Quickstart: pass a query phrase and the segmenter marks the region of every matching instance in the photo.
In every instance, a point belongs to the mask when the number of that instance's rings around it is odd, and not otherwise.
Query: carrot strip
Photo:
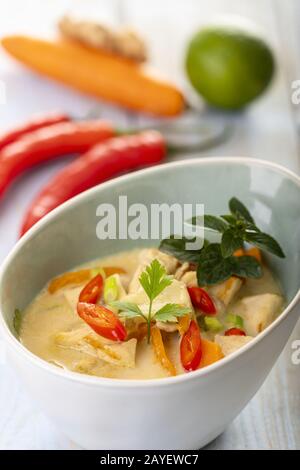
[[[245,255],[254,257],[260,264],[262,260],[261,252],[258,248],[254,247],[250,248],[251,249],[246,250]]]
[[[190,323],[191,319],[190,315],[184,315],[184,316],[179,318],[177,326],[178,330],[180,335],[183,336],[184,333],[188,330]]]
[[[95,275],[94,271],[98,268],[91,268],[92,269],[85,269],[72,272],[68,272],[61,275],[51,280],[48,286],[48,292],[52,294],[61,289],[69,285],[79,285],[89,280]],[[110,276],[114,274],[124,274],[125,270],[123,268],[110,266],[108,267],[99,268],[99,269],[103,269],[106,277]]]
[[[240,257],[241,256],[251,256],[255,258],[256,258],[257,261],[261,263],[262,259],[261,252],[258,248],[254,247],[253,247],[246,250],[242,249],[239,249],[234,252],[234,256]]]
[[[224,357],[221,349],[219,345],[218,344],[211,341],[205,340],[207,339],[202,338],[202,354],[201,361],[199,367],[200,368],[202,368],[212,364],[216,362]]]
[[[234,256],[239,257],[244,256],[245,254],[245,253],[243,249],[240,249],[236,250],[233,254]]]
[[[171,376],[175,376],[176,375],[176,371],[175,367],[167,356],[163,342],[161,332],[156,326],[152,326],[151,331],[152,346],[153,346],[156,355],[159,361],[164,368],[168,371]]]
[[[61,289],[69,285],[77,284],[81,284],[90,279],[90,270],[88,269],[84,269],[86,270],[82,270],[74,272],[68,272],[51,280],[48,286],[48,292],[52,294],[53,294],[60,289]]]
[[[105,273],[106,277],[108,277],[115,274],[125,274],[126,272],[123,268],[119,267],[107,266],[109,267],[103,267],[103,269]]]

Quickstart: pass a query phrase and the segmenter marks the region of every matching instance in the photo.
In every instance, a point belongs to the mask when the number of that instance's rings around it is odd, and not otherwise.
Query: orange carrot
[[[176,371],[175,367],[170,360],[167,355],[162,338],[161,332],[156,326],[152,326],[151,331],[151,333],[152,345],[158,360],[164,368],[168,371],[171,376],[175,376],[176,375]]]
[[[103,269],[105,273],[106,276],[108,277],[115,274],[126,274],[126,272],[123,268],[119,267],[109,266],[107,267],[103,267]]]
[[[53,294],[60,289],[61,289],[69,285],[74,285],[79,284],[79,285],[90,279],[90,269],[79,270],[81,271],[72,272],[68,272],[51,280],[48,286],[48,292],[52,294]]]
[[[233,253],[234,256],[239,257],[244,256],[245,254],[244,250],[241,248],[237,250]]]
[[[84,269],[77,271],[67,272],[51,280],[48,286],[48,292],[52,294],[61,289],[71,285],[79,285],[90,280],[94,276],[96,275],[97,271],[103,271],[106,277],[110,276],[114,274],[124,274],[125,272],[124,268],[110,266],[108,267],[98,268]]]
[[[240,257],[241,256],[251,256],[255,258],[259,262],[263,261],[262,260],[261,251],[257,248],[256,247],[252,247],[252,248],[246,250],[242,249],[239,249],[234,252],[234,256]]]
[[[261,263],[262,259],[261,252],[258,248],[254,247],[250,248],[251,249],[246,250],[245,255],[255,257],[257,261]]]
[[[202,368],[207,366],[216,362],[224,357],[221,350],[220,346],[218,344],[207,340],[203,338],[201,343],[202,347],[202,356],[199,368]]]
[[[184,100],[180,91],[173,86],[148,75],[137,65],[125,59],[102,51],[90,49],[77,43],[62,40],[50,41],[24,36],[5,36],[1,41],[2,45],[7,52],[27,66],[36,71],[51,78],[84,92],[131,109],[164,116],[174,116],[182,112],[185,106]]]
[[[184,315],[184,316],[179,318],[177,326],[178,330],[180,335],[183,336],[186,331],[188,330],[190,323],[191,320],[191,316],[189,315]]]

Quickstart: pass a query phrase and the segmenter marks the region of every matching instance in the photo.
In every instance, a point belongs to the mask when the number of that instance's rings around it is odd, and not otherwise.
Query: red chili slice
[[[189,328],[182,338],[180,346],[180,351],[181,361],[182,365],[186,371],[191,371],[196,370],[199,366],[201,360],[202,354],[201,339],[200,332],[199,328],[193,319],[190,324]]]
[[[102,294],[103,290],[103,280],[102,275],[98,274],[84,287],[79,296],[79,302],[83,302],[92,304],[96,304],[97,302],[100,298]]]
[[[200,287],[195,286],[193,287],[188,287],[188,291],[193,305],[198,309],[202,311],[207,314],[216,314],[216,309],[214,304],[212,300],[206,291]]]
[[[225,333],[225,336],[246,336],[246,333],[242,330],[238,328],[230,328],[232,329],[228,329]]]
[[[125,341],[127,334],[126,329],[117,316],[111,311],[103,306],[82,302],[77,303],[77,311],[79,316],[98,334],[108,339],[115,341]]]

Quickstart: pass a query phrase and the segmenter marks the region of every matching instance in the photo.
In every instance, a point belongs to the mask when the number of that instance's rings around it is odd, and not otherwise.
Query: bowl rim
[[[32,364],[61,379],[86,385],[109,388],[145,388],[174,386],[192,380],[203,379],[218,369],[229,364],[237,358],[253,348],[282,323],[300,300],[300,285],[298,291],[280,315],[261,333],[235,352],[204,368],[192,372],[171,377],[148,379],[119,379],[100,377],[94,377],[60,368],[39,357],[30,351],[13,335],[4,319],[1,305],[2,299],[0,294],[0,326],[4,340],[13,347],[14,351]],[[266,160],[253,158],[236,156],[232,157],[222,156],[224,157],[201,157],[184,159],[173,162],[169,162],[123,175],[105,182],[78,195],[53,210],[31,228],[15,245],[2,263],[0,269],[0,284],[7,268],[15,256],[23,247],[41,228],[45,227],[59,214],[74,206],[98,191],[117,185],[121,182],[133,180],[146,173],[150,175],[176,167],[192,165],[198,166],[217,165],[221,163],[246,166],[256,166],[268,168],[287,177],[300,188],[300,178],[297,174],[281,165]]]

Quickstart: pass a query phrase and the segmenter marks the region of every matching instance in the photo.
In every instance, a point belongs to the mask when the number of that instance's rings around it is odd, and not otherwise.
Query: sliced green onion
[[[207,330],[213,332],[218,332],[223,329],[223,325],[222,324],[217,318],[209,316],[205,316],[204,319],[204,324]]]
[[[90,270],[91,278],[93,278],[99,274],[101,275],[104,280],[106,277],[105,270],[103,268],[99,267],[100,268],[93,268]]]
[[[114,301],[117,300],[119,293],[119,289],[116,277],[112,275],[105,280],[104,287],[104,303],[109,304]]]
[[[226,323],[242,329],[244,327],[244,323],[243,318],[238,315],[230,314],[229,313],[226,317]]]

